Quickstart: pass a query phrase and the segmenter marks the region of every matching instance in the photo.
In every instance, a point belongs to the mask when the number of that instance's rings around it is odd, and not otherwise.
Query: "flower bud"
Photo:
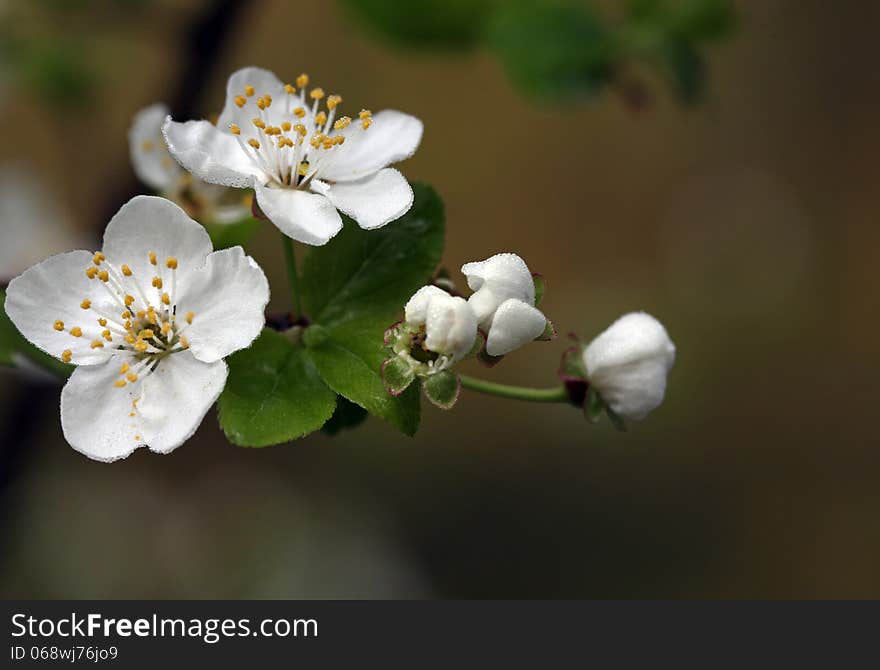
[[[477,320],[468,302],[461,298],[452,296],[438,287],[429,285],[418,290],[407,303],[405,307],[405,327],[403,331],[413,340],[406,343],[406,349],[417,346],[427,352],[440,355],[446,359],[431,366],[431,372],[438,371],[463,358],[473,349],[477,334]]]
[[[666,378],[675,360],[675,347],[662,324],[653,317],[643,312],[634,312],[622,316],[587,346],[583,353],[583,359],[590,385],[599,393],[606,404],[618,415],[626,419],[641,420],[662,403],[665,394]]]
[[[467,263],[460,268],[466,276],[469,287],[476,292],[467,300],[476,316],[480,326],[487,334],[486,351],[492,356],[502,356],[541,336],[547,326],[547,320],[535,306],[535,286],[533,276],[523,259],[513,253],[501,253],[484,261]]]

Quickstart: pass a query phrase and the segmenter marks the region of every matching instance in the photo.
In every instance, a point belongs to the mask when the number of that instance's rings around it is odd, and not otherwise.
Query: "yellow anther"
[[[273,100],[270,94],[265,94],[263,97],[266,107],[270,106]]]
[[[253,96],[255,92],[255,89],[250,85],[246,85],[244,91],[245,91],[245,95],[249,97]]]
[[[164,322],[161,328],[161,332],[163,336],[167,336],[169,332],[170,332],[172,327],[170,323],[166,322]]]
[[[330,95],[327,99],[326,105],[329,110],[335,109],[338,105],[338,104],[342,102],[342,97],[338,95]]]
[[[334,123],[334,129],[341,130],[345,128],[351,124],[351,118],[347,116],[343,116]]]
[[[136,339],[132,334],[131,336],[130,334],[125,337],[125,341],[130,344],[134,344],[136,343]]]
[[[135,340],[134,346],[136,350],[142,353],[148,349],[148,345],[146,341],[141,339]]]
[[[146,316],[146,311],[142,310],[138,310],[140,311],[137,311],[136,316],[141,319],[145,318]]]
[[[186,313],[185,319],[188,324],[192,323],[195,316],[195,314],[192,310]]]
[[[334,137],[334,143],[338,145],[339,145],[343,144],[346,138],[345,136],[341,135]]]
[[[97,320],[100,326],[105,327],[106,327],[107,323],[108,323],[107,319],[103,318],[100,318]]]
[[[103,338],[108,342],[112,342],[112,337],[110,329],[106,329],[101,332]]]
[[[96,252],[93,257],[93,262],[96,266],[100,265],[101,262],[106,259],[105,255],[104,254],[100,252]]]
[[[107,270],[100,270],[97,275],[100,280],[105,283],[109,281],[109,274]]]
[[[332,148],[335,144],[333,138],[327,137],[326,136],[323,140],[323,147],[324,149],[328,149]]]
[[[155,146],[154,142],[150,140],[145,140],[141,143],[141,147],[144,152],[149,152],[153,150]]]
[[[89,299],[85,299],[81,302],[80,307],[85,310],[89,309],[91,306],[91,302]]]
[[[259,109],[264,110],[268,106],[264,98],[262,97],[258,97],[256,101],[256,103]]]
[[[363,109],[359,112],[359,118],[362,119],[371,118],[372,114],[371,110]]]
[[[166,305],[170,305],[170,299],[169,294],[166,292],[162,294],[161,299],[162,303]]]
[[[132,271],[128,265],[121,265],[121,270],[124,276],[128,277],[132,275]]]
[[[152,279],[152,286],[158,289],[160,289],[163,287],[163,283],[161,278],[157,276]]]
[[[157,325],[157,319],[155,311],[148,311],[147,314],[147,318],[149,322],[153,325]]]
[[[118,388],[122,388],[126,386],[127,382],[124,380],[118,380],[114,382],[114,386]]]
[[[305,137],[307,133],[307,129],[306,128],[303,124],[299,123],[297,123],[294,127],[293,125],[293,130],[300,135],[300,136]]]
[[[61,360],[65,363],[70,363],[72,359],[72,351],[68,349],[69,350],[64,350],[61,355]]]
[[[126,294],[124,298],[124,302],[126,307],[130,307],[134,302],[135,298],[129,294]]]
[[[303,118],[306,114],[305,109],[301,107],[298,107],[293,110],[293,114],[299,118]]]
[[[154,337],[154,331],[150,329],[143,329],[138,333],[137,337],[141,339],[150,339]]]
[[[286,121],[281,124],[281,126],[282,130],[286,132],[290,131],[292,126],[290,122]]]
[[[141,440],[141,436],[139,435],[135,435],[134,438],[134,440],[139,441]]]
[[[296,85],[300,88],[307,86],[309,82],[309,77],[307,73],[303,73],[297,77],[296,81]]]
[[[87,268],[85,272],[86,276],[90,279],[94,279],[97,274],[98,271],[96,267],[92,266],[91,266]]]
[[[124,327],[127,331],[131,330],[132,326],[132,324],[130,320],[126,320],[124,323]]]
[[[69,330],[70,335],[74,336],[75,337],[81,337],[82,335],[82,329],[79,327],[74,327]]]
[[[137,415],[133,412],[130,412],[129,416],[132,417],[136,416]]]
[[[91,342],[90,347],[92,349],[103,348],[104,346],[103,342],[99,340],[95,340]]]
[[[300,176],[304,176],[308,173],[309,165],[308,161],[301,161],[297,171]]]
[[[247,100],[244,96],[236,96],[234,99],[234,103],[240,108],[241,108],[245,105]]]
[[[316,126],[322,126],[327,122],[327,117],[326,112],[322,111],[315,116],[315,122]]]
[[[258,140],[252,138],[248,140],[248,144],[254,148],[254,149],[259,150],[260,148],[260,144]]]
[[[178,265],[178,260],[174,257],[170,257],[166,259],[166,267],[173,270],[173,269],[177,269]]]
[[[120,368],[119,370],[119,374],[121,375],[126,373],[129,369],[129,364],[127,363],[123,363]]]
[[[368,129],[372,123],[372,119],[370,118],[366,118],[361,121],[361,125],[364,130]]]
[[[252,122],[254,126],[261,129],[265,129],[266,128],[266,124],[262,120],[258,118],[253,118]]]
[[[123,312],[120,316],[122,319],[126,319],[129,316],[130,312],[131,311],[125,311],[127,312]]]
[[[230,132],[235,135],[240,135],[241,130],[239,126],[235,124],[230,124],[229,127]]]
[[[320,100],[324,98],[325,94],[322,88],[319,87],[312,90],[309,95],[314,100]]]
[[[296,92],[296,88],[290,84],[289,83],[284,85],[284,88],[285,92],[292,95]]]
[[[180,343],[182,348],[184,349],[188,349],[190,345],[186,337],[181,336],[180,339]]]
[[[60,332],[64,330],[64,322],[60,320],[56,320],[53,325],[53,327],[55,330]]]
[[[150,264],[155,265],[153,266],[157,265],[157,257],[155,253],[155,252],[150,251],[148,255],[149,257]]]
[[[129,373],[126,377],[127,380],[132,383],[136,382],[138,379],[138,375],[133,373]]]

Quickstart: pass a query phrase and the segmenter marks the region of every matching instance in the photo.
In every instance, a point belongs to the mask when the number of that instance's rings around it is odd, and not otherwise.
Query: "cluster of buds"
[[[382,367],[383,380],[389,392],[395,395],[402,393],[417,379],[421,380],[422,388],[429,400],[440,408],[450,409],[458,399],[461,381],[453,369],[456,363],[470,356],[476,356],[482,361],[492,365],[508,353],[532,341],[552,339],[553,326],[535,306],[543,291],[543,282],[531,273],[523,260],[515,254],[503,253],[480,262],[467,263],[461,269],[474,293],[467,299],[452,294],[436,285],[428,285],[419,289],[405,305],[405,319],[389,328],[385,336],[385,344],[391,354]]]

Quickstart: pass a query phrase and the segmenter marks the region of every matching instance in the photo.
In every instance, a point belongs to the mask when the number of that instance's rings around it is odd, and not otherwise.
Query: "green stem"
[[[293,313],[295,320],[302,316],[302,310],[300,297],[299,280],[296,258],[292,239],[282,234],[282,238],[284,243],[284,247],[287,271],[292,302]]]
[[[568,395],[564,386],[542,389],[514,386],[492,382],[462,375],[460,376],[462,387],[485,394],[506,398],[541,403],[565,403],[569,401]]]

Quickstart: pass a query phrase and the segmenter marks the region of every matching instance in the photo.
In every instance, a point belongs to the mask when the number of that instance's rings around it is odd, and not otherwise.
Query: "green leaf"
[[[365,319],[346,323],[331,330],[322,328],[320,337],[307,336],[314,327],[308,329],[304,340],[309,348],[308,352],[325,383],[336,392],[375,415],[386,420],[407,435],[414,435],[418,427],[420,415],[419,395],[417,386],[413,385],[399,396],[393,396],[386,390],[381,375],[381,366],[387,354],[383,342],[384,325],[382,320]]]
[[[459,48],[473,46],[479,41],[484,23],[492,4],[490,0],[422,0],[417,7],[409,0],[342,0],[342,4],[373,32],[395,44],[415,48]]]
[[[303,297],[307,313],[313,322],[329,327],[366,317],[384,322],[385,328],[395,320],[410,296],[430,279],[442,255],[444,231],[444,214],[442,200],[428,185],[413,184],[415,199],[412,208],[402,217],[378,230],[366,231],[346,216],[344,230],[326,246],[311,248],[305,257],[302,280]]]
[[[6,296],[5,291],[0,290],[0,365],[11,366],[16,365],[16,356],[22,356],[31,362],[64,379],[71,374],[75,366],[66,364],[42,351],[33,345],[22,336],[9,318],[5,311],[5,302]]]
[[[600,19],[590,7],[578,3],[559,0],[544,2],[533,0],[512,0],[499,4],[488,30],[488,43],[497,54],[515,85],[528,95],[549,100],[593,97],[605,85],[610,82],[614,74],[614,48],[608,32]]]
[[[422,387],[427,398],[436,406],[445,410],[451,409],[457,401],[460,393],[461,385],[459,375],[449,370],[429,376],[422,382]]]
[[[398,356],[393,356],[382,364],[381,371],[381,375],[386,388],[392,395],[399,395],[408,388],[415,378],[415,373],[411,366],[404,360]]]
[[[236,246],[245,246],[260,227],[262,222],[252,217],[248,217],[238,222],[228,224],[202,223],[210,236],[215,251]]]
[[[230,371],[227,383],[218,403],[221,427],[231,442],[240,446],[259,447],[287,442],[304,436],[321,428],[334,413],[337,395],[322,381],[304,347],[293,344],[281,334],[270,330],[264,330],[250,348],[238,352],[227,359]]]
[[[345,430],[353,429],[362,423],[369,415],[367,411],[358,405],[351,402],[342,396],[337,396],[337,401],[336,408],[333,415],[321,429],[322,432],[328,435],[333,436]]]

